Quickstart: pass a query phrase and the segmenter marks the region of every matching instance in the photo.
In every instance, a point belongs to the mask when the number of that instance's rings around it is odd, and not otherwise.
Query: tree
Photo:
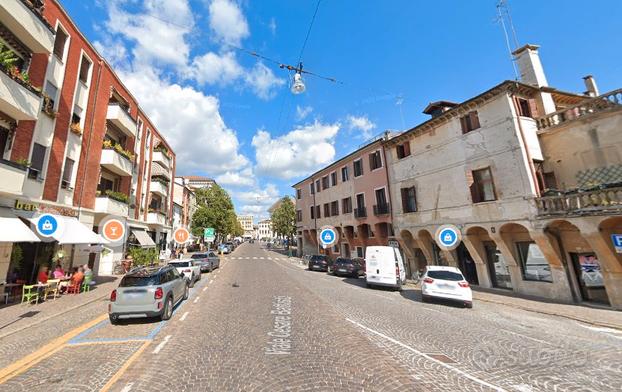
[[[288,248],[292,237],[296,231],[296,221],[295,223],[296,216],[295,205],[289,197],[283,197],[280,204],[274,211],[271,216],[273,231],[279,235],[288,238]]]
[[[192,219],[191,226],[191,231],[194,236],[202,237],[205,228],[211,227],[215,229],[216,234],[219,239],[233,233],[235,226],[232,221],[232,217],[237,221],[232,202],[228,193],[222,188],[215,183],[212,187],[205,189],[199,189],[196,191],[197,207]]]

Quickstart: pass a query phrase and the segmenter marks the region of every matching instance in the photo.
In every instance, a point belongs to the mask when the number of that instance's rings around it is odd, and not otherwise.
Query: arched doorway
[[[550,265],[544,254],[529,233],[528,229],[523,225],[516,223],[509,223],[504,225],[500,229],[500,235],[507,246],[513,251],[524,281],[546,282],[553,283],[553,277]]]
[[[509,265],[506,259],[498,248],[497,245],[490,236],[487,230],[481,227],[472,227],[467,230],[467,236],[474,239],[482,244],[485,255],[484,261],[489,274],[492,287],[496,288],[509,289],[513,289],[510,272]]]

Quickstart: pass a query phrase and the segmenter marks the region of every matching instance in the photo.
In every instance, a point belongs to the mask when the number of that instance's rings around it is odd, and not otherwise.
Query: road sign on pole
[[[215,239],[215,232],[214,228],[205,228],[204,231],[204,241],[207,242],[213,242]]]
[[[338,242],[338,234],[336,230],[333,226],[323,226],[320,230],[319,237],[319,241],[321,246],[325,249],[333,245]]]
[[[622,234],[611,234],[611,237],[616,253],[622,253]]]
[[[456,226],[448,224],[449,225],[444,225],[438,228],[435,237],[437,244],[441,249],[446,250],[452,250],[458,247],[461,241],[461,235],[460,231]]]

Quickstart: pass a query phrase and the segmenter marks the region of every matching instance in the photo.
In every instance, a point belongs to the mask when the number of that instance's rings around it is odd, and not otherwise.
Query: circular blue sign
[[[450,247],[455,246],[459,239],[458,234],[454,229],[450,228],[445,228],[439,232],[439,238],[438,238],[440,243],[447,247]]]
[[[38,234],[45,237],[49,237],[53,235],[57,232],[58,228],[58,221],[53,215],[49,214],[45,214],[40,216],[37,222],[36,226]]]
[[[321,241],[323,245],[329,245],[333,243],[335,241],[336,237],[334,230],[330,229],[325,229],[321,231],[320,236],[320,241]]]

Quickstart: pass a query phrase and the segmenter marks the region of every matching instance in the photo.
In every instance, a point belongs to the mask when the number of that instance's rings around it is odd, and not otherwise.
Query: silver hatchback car
[[[157,317],[167,321],[172,315],[174,306],[189,296],[189,289],[188,280],[171,265],[160,267],[143,267],[131,270],[122,279],[117,289],[112,291],[108,310],[110,322],[114,324],[123,319],[145,317]]]

